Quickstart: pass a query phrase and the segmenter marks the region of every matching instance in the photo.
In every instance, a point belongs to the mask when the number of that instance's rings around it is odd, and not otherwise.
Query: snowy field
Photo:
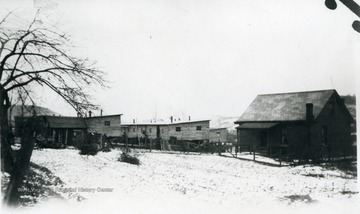
[[[121,151],[117,149],[107,153],[100,152],[95,156],[80,156],[77,150],[66,149],[62,150],[43,149],[33,151],[32,162],[39,166],[47,168],[53,175],[51,179],[59,179],[63,182],[49,182],[45,195],[50,195],[48,199],[40,202],[31,207],[16,210],[26,212],[62,213],[67,209],[72,213],[240,213],[320,213],[359,213],[357,178],[336,169],[330,170],[319,166],[275,167],[237,159],[207,154],[187,154],[140,151],[136,153],[142,164],[138,166],[117,161]],[[41,168],[36,169],[41,173]]]

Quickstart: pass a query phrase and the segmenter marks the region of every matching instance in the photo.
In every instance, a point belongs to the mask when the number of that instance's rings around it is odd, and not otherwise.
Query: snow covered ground
[[[85,156],[79,155],[77,150],[66,149],[62,150],[43,149],[34,151],[32,158],[33,163],[45,167],[62,180],[51,187],[52,191],[61,195],[66,200],[54,199],[42,202],[31,208],[22,209],[26,212],[41,212],[62,213],[67,208],[70,212],[93,213],[226,213],[302,213],[306,212],[311,213],[325,212],[330,213],[357,213],[359,209],[356,178],[337,170],[331,170],[318,166],[274,167],[248,161],[208,154],[188,154],[140,151],[136,153],[141,162],[140,166],[119,162],[120,150],[116,150],[106,153],[100,152],[95,156]]]

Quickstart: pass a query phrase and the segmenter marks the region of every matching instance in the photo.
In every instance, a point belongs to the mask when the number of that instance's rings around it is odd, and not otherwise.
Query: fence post
[[[255,162],[255,147],[254,145],[252,151],[253,149],[253,159]]]
[[[126,132],[125,133],[125,142],[126,148],[126,152],[129,152],[128,143],[128,136]]]
[[[218,154],[220,157],[221,153],[221,144],[219,140],[218,145]]]
[[[282,148],[280,148],[279,151],[279,161],[281,167],[282,164]]]
[[[146,138],[149,143],[149,149],[151,153],[152,151],[152,140],[150,139],[148,139],[147,135]]]

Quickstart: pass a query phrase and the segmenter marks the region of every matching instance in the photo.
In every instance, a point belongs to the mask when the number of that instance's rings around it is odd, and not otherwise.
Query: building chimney
[[[312,121],[314,119],[313,108],[313,103],[307,103],[306,106],[306,120],[308,121]]]
[[[79,111],[77,114],[77,117],[81,117],[81,113]]]
[[[100,112],[100,116],[104,115],[103,114],[103,110],[101,108]]]
[[[173,116],[171,116],[170,119],[171,123],[173,123]]]
[[[189,115],[189,121],[191,121],[191,117]]]
[[[89,118],[92,117],[92,111],[87,112],[89,113]]]
[[[135,119],[133,119],[133,124],[135,124]]]

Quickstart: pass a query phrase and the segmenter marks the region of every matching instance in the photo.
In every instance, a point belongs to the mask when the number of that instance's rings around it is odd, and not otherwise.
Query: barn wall
[[[209,136],[210,143],[211,142],[223,142],[223,143],[227,142],[228,135],[228,131],[225,127],[224,129],[210,129]]]
[[[286,136],[288,144],[288,152],[291,153],[302,153],[306,147],[308,140],[308,127],[304,124],[287,124],[282,127],[286,128]]]
[[[261,130],[247,130],[243,129],[245,130],[238,130],[238,144],[241,145],[251,145],[260,146],[261,140]]]
[[[351,132],[351,120],[350,122],[348,116],[345,112],[344,109],[340,100],[330,99],[319,116],[316,122],[312,127],[311,144],[317,148],[328,149],[330,145],[333,155],[340,156],[351,151],[352,147]],[[327,127],[327,145],[325,145],[323,141],[322,130],[323,127]]]
[[[261,142],[261,132],[267,132],[267,146],[278,146],[282,144],[282,139],[283,129],[286,129],[285,133],[287,141],[287,145],[291,148],[299,148],[303,146],[307,141],[307,129],[305,125],[289,124],[285,123],[276,126],[270,129],[254,129],[250,130],[242,129],[238,130],[238,140],[240,145],[246,145],[248,144],[253,145],[260,146]]]
[[[278,125],[272,128],[267,130],[267,138],[268,146],[275,146],[281,144],[282,127],[283,126]]]
[[[84,118],[86,122],[88,128],[88,132],[92,132],[96,133],[105,134],[108,136],[114,137],[121,136],[121,116],[117,115],[113,116],[108,116],[98,117]],[[108,125],[104,125],[109,122],[111,123]]]
[[[153,124],[145,125],[137,125],[133,124],[135,125],[125,125],[128,127],[128,131],[127,133],[129,138],[137,138],[137,137],[141,138],[143,137],[144,139],[145,135],[143,134],[144,130],[148,137],[148,139],[156,139],[157,137],[156,133],[158,125],[151,125]],[[162,126],[164,125],[160,125],[158,126]]]
[[[199,122],[179,123],[169,124],[168,126],[167,135],[163,135],[165,140],[169,140],[171,136],[172,137],[176,137],[179,140],[209,140],[209,121],[199,121]],[[201,130],[196,130],[196,126],[201,126]],[[182,131],[176,131],[176,127],[180,127]]]

